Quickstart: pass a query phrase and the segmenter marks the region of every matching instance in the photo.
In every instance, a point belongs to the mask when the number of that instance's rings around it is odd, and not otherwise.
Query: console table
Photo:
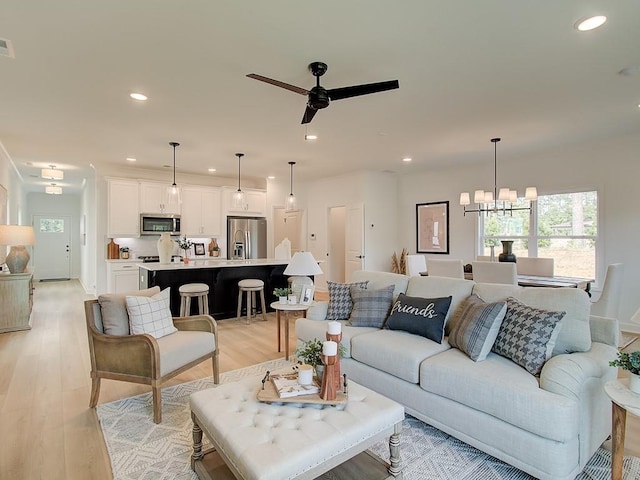
[[[33,282],[31,273],[14,274],[2,273],[0,276],[0,304],[2,307],[0,310],[0,333],[31,329],[31,318],[32,302]]]

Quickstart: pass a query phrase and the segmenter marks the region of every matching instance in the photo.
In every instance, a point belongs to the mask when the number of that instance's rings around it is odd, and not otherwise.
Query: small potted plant
[[[635,393],[640,394],[640,351],[636,351],[629,353],[619,351],[617,355],[617,359],[610,362],[609,365],[613,367],[619,367],[629,372],[629,389]]]
[[[316,338],[312,340],[303,342],[301,346],[296,349],[295,356],[300,364],[307,364],[313,366],[316,372],[316,376],[321,380],[324,367],[322,359],[323,342]],[[340,343],[338,346],[338,354],[342,357],[345,355],[346,351],[345,347]]]
[[[273,292],[273,294],[279,298],[279,303],[282,304],[287,304],[288,298],[288,294],[290,293],[290,289],[288,288],[275,288]]]
[[[185,236],[181,237],[179,237],[176,241],[180,249],[184,251],[184,255],[183,258],[184,264],[188,264],[189,262],[188,253],[187,255],[187,250],[189,250],[193,244],[192,240],[187,239],[185,234]]]

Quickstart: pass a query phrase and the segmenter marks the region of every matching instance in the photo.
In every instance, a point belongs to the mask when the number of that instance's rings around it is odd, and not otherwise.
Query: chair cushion
[[[456,318],[455,325],[448,338],[449,344],[464,352],[474,361],[483,361],[490,351],[496,339],[506,312],[507,306],[506,302],[485,303],[476,295],[471,295],[462,304],[454,315]]]
[[[343,284],[327,281],[327,285],[329,294],[329,303],[326,320],[345,320],[349,318],[353,304],[351,299],[350,290],[350,286],[358,286],[362,288],[366,288],[368,283],[367,281],[348,284]]]
[[[392,308],[391,313],[386,321],[385,327],[391,330],[400,330],[428,338],[438,343],[442,343],[444,335],[444,327],[447,314],[453,297],[431,298],[412,297],[400,293]]]
[[[176,331],[176,332],[157,339],[160,355],[160,375],[163,376],[174,371],[195,360],[216,350],[216,338],[211,332],[191,331]]]
[[[510,359],[524,368],[533,375],[539,375],[545,362],[551,357],[554,346],[561,327],[560,321],[566,312],[547,311],[528,306],[509,296],[507,300],[507,311],[492,350],[496,353]]]
[[[241,288],[263,288],[264,286],[264,281],[259,279],[243,279],[238,282],[238,286]]]
[[[202,283],[191,283],[187,284],[179,286],[179,293],[207,293],[209,290],[209,285]]]
[[[366,289],[356,286],[352,286],[350,290],[353,307],[349,318],[348,325],[356,327],[373,327],[382,328],[383,325],[389,314],[393,298],[394,285],[391,285],[377,290]]]
[[[173,323],[170,307],[170,288],[166,288],[159,293],[151,297],[139,296],[126,296],[126,302],[131,334],[149,334],[155,338],[159,338],[168,335],[177,331]]]
[[[102,294],[98,296],[98,301],[100,305],[103,328],[103,333],[111,335],[130,335],[129,319],[126,306],[126,296],[152,296],[160,292],[160,288],[156,286],[148,289],[120,294]]]

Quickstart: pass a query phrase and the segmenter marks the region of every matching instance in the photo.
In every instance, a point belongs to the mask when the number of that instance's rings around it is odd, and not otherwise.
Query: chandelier
[[[494,186],[493,191],[476,190],[474,193],[474,202],[477,208],[466,208],[471,204],[469,191],[460,193],[460,203],[463,207],[464,215],[467,213],[490,214],[511,214],[515,211],[524,210],[531,211],[531,202],[537,201],[537,191],[536,187],[526,187],[525,194],[525,199],[529,202],[527,206],[522,207],[514,206],[518,200],[518,196],[517,191],[509,188],[500,188],[498,191],[497,182],[497,143],[501,141],[501,138],[492,138],[491,141],[494,145]]]

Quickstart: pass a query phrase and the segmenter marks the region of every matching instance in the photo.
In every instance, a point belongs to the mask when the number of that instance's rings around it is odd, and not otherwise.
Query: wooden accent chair
[[[186,317],[173,317],[173,323],[178,331],[157,339],[148,334],[128,334],[128,324],[123,324],[123,316],[128,323],[126,311],[125,294],[108,294],[99,296],[101,303],[96,299],[84,301],[90,354],[92,386],[89,406],[93,408],[97,405],[100,389],[101,378],[151,385],[153,394],[153,414],[155,423],[160,423],[162,418],[161,385],[171,378],[208,359],[212,359],[214,383],[219,384],[219,355],[217,325],[214,319],[208,315],[202,315]],[[150,296],[159,292],[159,287],[143,291],[129,293],[128,295]]]

